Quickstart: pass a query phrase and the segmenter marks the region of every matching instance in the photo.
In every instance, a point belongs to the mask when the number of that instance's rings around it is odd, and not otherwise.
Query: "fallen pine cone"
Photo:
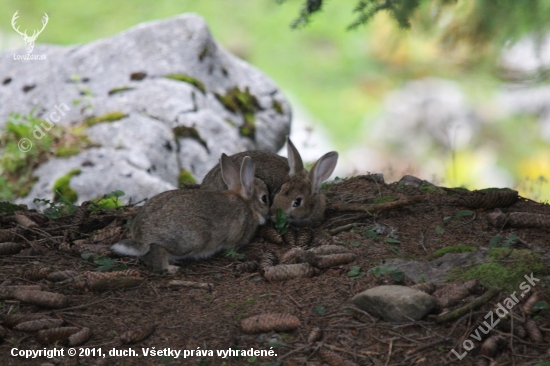
[[[14,217],[17,223],[25,228],[33,228],[38,227],[38,224],[26,216],[21,214],[16,214],[18,213],[14,214]]]
[[[33,268],[24,273],[24,277],[29,280],[32,281],[37,281],[47,277],[46,276],[53,270],[49,267],[39,267],[37,268]]]
[[[310,262],[314,267],[321,269],[330,268],[336,266],[350,263],[356,259],[356,255],[352,253],[339,253],[341,254],[319,255],[314,257]]]
[[[287,232],[281,236],[286,244],[293,247],[296,246],[296,235],[295,231],[289,228],[288,228]]]
[[[458,304],[465,298],[474,292],[478,288],[479,284],[477,280],[473,280],[463,283],[455,283],[444,287],[434,292],[433,296],[437,298],[437,302],[436,307],[438,309],[448,308]]]
[[[509,189],[499,189],[493,188],[491,189],[474,191],[464,196],[459,197],[456,202],[459,205],[471,208],[482,208],[487,209],[501,207],[508,207],[517,201],[519,197],[517,191]]]
[[[64,321],[60,319],[43,318],[41,319],[33,320],[20,323],[15,326],[14,325],[14,329],[21,331],[28,332],[35,332],[44,329],[59,327],[63,325]]]
[[[531,339],[532,340],[536,343],[541,343],[543,339],[542,334],[536,323],[533,319],[529,318],[524,323],[527,333]]]
[[[88,205],[92,202],[88,201],[85,201],[78,207],[75,210],[72,217],[71,224],[80,227],[86,220],[89,214],[88,207]]]
[[[17,300],[22,302],[44,307],[53,308],[62,308],[68,306],[68,298],[62,294],[44,291],[38,291],[18,290],[13,293],[13,298]]]
[[[527,314],[532,314],[532,310],[534,306],[539,300],[539,296],[538,292],[534,292],[526,301],[523,305],[522,310]]]
[[[5,255],[11,255],[16,254],[20,252],[22,248],[22,244],[21,243],[9,242],[2,242],[4,243],[0,243],[0,256]]]
[[[303,252],[304,251],[300,248],[294,247],[296,248],[292,248],[286,252],[281,256],[280,263],[283,264],[290,264],[299,262],[299,258]]]
[[[343,358],[334,352],[330,351],[326,349],[322,349],[320,350],[319,351],[319,355],[323,361],[327,363],[331,366],[358,366],[357,364],[353,362]]]
[[[91,338],[92,334],[90,328],[85,327],[76,332],[69,336],[68,341],[68,346],[72,347],[81,345],[85,343]]]
[[[313,231],[311,228],[307,227],[301,227],[297,232],[295,236],[295,245],[301,248],[306,249],[309,247],[312,241],[313,237]]]
[[[1,316],[2,321],[2,323],[8,327],[13,327],[21,323],[30,321],[34,320],[47,318],[47,315],[43,314],[8,314]]]
[[[156,328],[156,324],[155,324],[142,328],[128,331],[120,335],[120,339],[121,343],[125,344],[136,343],[141,341],[145,339],[151,335]]]
[[[525,212],[513,212],[506,214],[496,209],[495,211],[486,215],[488,223],[493,226],[499,228],[504,227],[505,225],[513,227],[533,227],[550,228],[550,215]]]
[[[37,341],[43,344],[47,345],[52,344],[56,342],[62,342],[67,340],[72,334],[77,333],[80,329],[77,327],[72,326],[70,327],[62,327],[40,330],[36,335]]]
[[[20,228],[11,228],[9,229],[0,229],[0,243],[9,242],[15,240],[20,232]]]
[[[321,340],[323,335],[321,328],[317,327],[313,327],[308,336],[307,342],[310,344]]]
[[[121,239],[122,229],[119,225],[115,227],[108,227],[95,233],[90,239],[91,242],[99,244],[110,245],[117,243]]]
[[[332,254],[349,253],[349,251],[344,247],[340,245],[336,245],[332,244],[333,245],[324,245],[312,248],[307,251],[318,255],[328,255]]]
[[[140,277],[116,275],[116,276],[99,277],[95,277],[79,276],[73,281],[72,286],[77,289],[88,289],[99,292],[103,292],[108,291],[136,287],[140,285],[143,281]]]
[[[411,286],[410,288],[418,290],[424,292],[428,294],[433,294],[433,293],[436,289],[436,288],[435,284],[424,282],[425,283],[421,283]]]
[[[273,314],[263,314],[250,317],[242,320],[241,323],[241,329],[246,333],[263,333],[273,331],[285,331],[294,329],[299,327],[301,324],[300,320],[295,316],[287,314],[281,314],[275,313]]]
[[[186,287],[204,289],[211,291],[212,291],[213,287],[213,283],[203,283],[191,281],[175,280],[173,280],[168,283],[168,286],[173,287]]]
[[[77,271],[67,270],[63,271],[57,271],[47,274],[46,279],[53,282],[59,282],[67,280],[71,278],[77,277],[79,274]]]
[[[284,243],[282,236],[272,227],[269,225],[263,225],[265,226],[261,226],[259,232],[258,231],[258,236],[269,242],[279,245],[283,245]]]
[[[488,338],[482,343],[481,348],[481,355],[482,355],[489,358],[494,358],[494,357],[501,348],[506,344],[506,340],[501,337],[497,335],[493,335]]]
[[[265,269],[272,267],[276,265],[278,261],[277,255],[273,252],[272,251],[268,251],[263,254],[263,255],[262,259],[260,263],[260,267],[261,271],[265,271]]]
[[[259,263],[255,261],[249,261],[237,264],[235,268],[237,272],[244,273],[252,273],[257,271],[259,267]]]
[[[40,285],[21,285],[17,286],[0,286],[0,297],[9,298],[13,298],[13,296],[14,292],[18,290],[37,291],[41,291],[42,289]]]
[[[297,278],[302,278],[311,277],[316,274],[316,270],[308,263],[301,263],[297,264],[285,264],[269,267],[264,269],[264,276],[267,280],[272,281],[282,281]]]

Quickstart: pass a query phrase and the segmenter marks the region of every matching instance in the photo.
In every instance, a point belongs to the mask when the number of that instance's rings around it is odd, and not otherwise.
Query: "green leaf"
[[[322,315],[326,312],[326,308],[323,306],[318,306],[314,308],[314,311],[318,314]]]
[[[252,356],[248,358],[247,361],[249,363],[255,363],[257,360],[257,356]]]
[[[365,275],[365,273],[361,271],[361,267],[359,266],[353,266],[347,274],[347,276],[353,279],[355,279],[361,277]]]
[[[393,266],[378,266],[370,269],[368,272],[374,274],[375,277],[379,277],[383,275],[386,275],[391,273],[397,271],[397,268]]]
[[[279,208],[276,213],[275,220],[275,225],[274,225],[276,230],[280,235],[284,235],[288,231],[289,223],[288,223],[286,214]]]
[[[374,230],[370,229],[366,232],[365,237],[366,235],[366,237],[374,239],[376,242],[379,239],[377,234]]]
[[[436,233],[441,235],[445,233],[445,229],[439,225],[437,225],[435,229]]]
[[[502,237],[500,236],[502,235],[497,234],[490,240],[489,245],[491,248],[495,248],[498,247]]]
[[[357,247],[361,245],[361,243],[356,241],[355,242],[351,242],[351,245]]]
[[[445,216],[443,219],[444,222],[447,221],[453,217],[451,216]]]
[[[502,247],[507,248],[509,248],[514,245],[518,242],[519,238],[517,235],[511,235],[507,236],[502,245]]]
[[[549,308],[549,304],[545,301],[539,301],[532,307],[533,312],[538,312],[536,311],[544,310]]]
[[[404,272],[400,271],[396,271],[391,274],[392,279],[397,282],[402,282],[404,278]]]
[[[81,258],[87,261],[88,261],[93,257],[93,253],[83,253],[82,255],[81,253]]]
[[[400,244],[402,243],[398,240],[391,238],[385,238],[384,241],[385,243],[394,244]]]
[[[228,249],[224,252],[224,256],[228,257],[232,259],[239,260],[243,259],[245,256],[244,254],[240,253],[233,249]]]
[[[469,210],[459,210],[455,216],[456,219],[458,219],[462,217],[467,216],[474,214],[474,212]]]

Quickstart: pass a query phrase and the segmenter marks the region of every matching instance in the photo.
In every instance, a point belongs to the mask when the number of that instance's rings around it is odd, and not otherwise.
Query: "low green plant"
[[[361,271],[361,267],[359,266],[352,266],[350,270],[347,274],[347,278],[348,277],[353,280],[357,279],[365,275],[365,272]]]
[[[228,249],[224,252],[224,256],[235,260],[240,260],[244,258],[245,256],[244,254],[240,253],[233,249]]]
[[[289,226],[289,222],[287,221],[287,217],[285,213],[280,209],[281,208],[277,209],[275,220],[275,224],[274,224],[276,231],[281,235],[285,235],[288,230]]]
[[[402,282],[404,277],[404,272],[393,266],[378,266],[370,269],[368,272],[373,274],[376,278],[387,275],[391,275],[392,279],[396,282]]]
[[[462,253],[476,251],[477,247],[460,244],[456,246],[451,246],[442,248],[436,251],[433,256],[436,258],[442,257],[444,255],[448,253]]]
[[[89,206],[89,210],[93,212],[100,210],[108,210],[123,206],[123,203],[118,198],[125,196],[125,192],[120,190],[116,190],[109,193],[100,198],[93,200],[91,205]]]
[[[51,201],[47,199],[40,199],[36,198],[32,201],[35,203],[42,203],[48,205],[48,206],[43,212],[44,215],[51,219],[57,219],[63,216],[72,214],[77,207],[71,202],[62,197],[58,201]]]

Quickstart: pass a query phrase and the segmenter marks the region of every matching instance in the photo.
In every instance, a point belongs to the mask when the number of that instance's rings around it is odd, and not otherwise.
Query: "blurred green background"
[[[541,138],[539,130],[539,116],[532,113],[501,113],[493,101],[511,77],[502,72],[499,57],[507,40],[515,41],[531,29],[519,23],[501,27],[511,32],[500,32],[489,39],[479,40],[475,29],[468,32],[453,32],[453,25],[467,23],[472,14],[474,1],[451,2],[452,8],[443,1],[425,1],[413,19],[411,30],[403,30],[385,13],[378,14],[366,25],[352,31],[346,29],[356,19],[352,11],[358,0],[327,1],[322,11],[304,29],[292,30],[289,25],[299,12],[302,1],[289,1],[279,4],[272,0],[139,0],[125,2],[77,0],[1,0],[0,5],[0,48],[22,47],[22,41],[10,26],[11,17],[18,9],[22,28],[38,27],[40,17],[46,12],[51,20],[37,42],[67,45],[85,43],[117,33],[142,22],[160,19],[187,12],[196,12],[205,18],[216,40],[233,53],[259,68],[273,79],[292,100],[310,113],[326,132],[335,148],[342,152],[349,151],[348,161],[373,161],[362,155],[374,150],[376,163],[371,167],[362,163],[357,173],[384,171],[389,182],[409,172],[447,186],[465,186],[469,188],[486,188],[486,184],[505,185],[519,189],[522,195],[541,201],[549,201],[550,150],[548,142]],[[386,101],[392,90],[403,88],[409,80],[436,77],[454,81],[464,94],[467,105],[479,115],[480,126],[466,145],[442,144],[429,140],[417,143],[418,152],[411,154],[407,146],[415,145],[410,136],[399,136],[399,120],[386,125],[383,116],[393,108]],[[374,132],[385,127],[396,129],[394,141],[387,140]],[[545,79],[531,80],[533,87],[546,84]],[[501,178],[486,179],[497,168]],[[433,13],[442,9],[446,11],[436,18]],[[394,131],[388,130],[383,136],[392,135]],[[441,3],[441,8],[434,8],[434,3]],[[488,32],[499,27],[497,22]],[[449,41],[449,34],[457,36]]]

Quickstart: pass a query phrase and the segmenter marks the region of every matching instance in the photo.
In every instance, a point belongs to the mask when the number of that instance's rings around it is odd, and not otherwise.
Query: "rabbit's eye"
[[[293,203],[292,207],[293,206],[294,207],[298,207],[300,206],[302,202],[302,198],[297,198]]]
[[[266,195],[262,195],[261,200],[263,203],[267,203],[267,197]]]

